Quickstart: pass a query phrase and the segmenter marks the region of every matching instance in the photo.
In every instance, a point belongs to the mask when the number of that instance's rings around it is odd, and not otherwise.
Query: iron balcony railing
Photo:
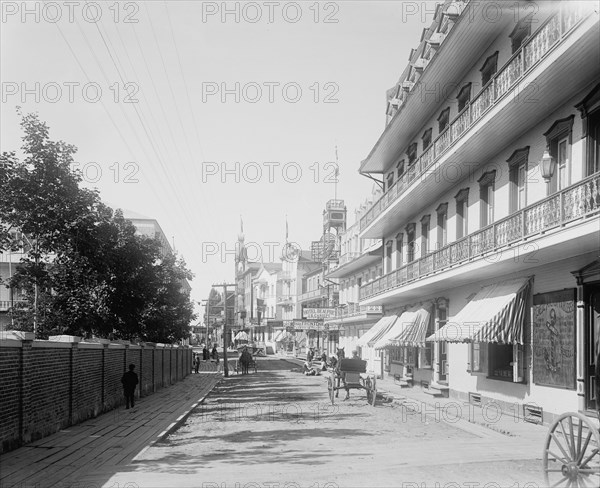
[[[349,304],[347,307],[336,309],[336,318],[344,318],[366,314],[382,314],[382,306],[378,305],[371,305]]]
[[[573,2],[563,5],[560,11],[545,21],[535,32],[466,106],[418,159],[408,167],[407,171],[365,214],[360,220],[360,232],[364,230],[403,194],[415,179],[422,176],[430,167],[436,163],[447,150],[464,136],[467,131],[479,121],[488,110],[518,86],[524,76],[542,59],[561,43],[572,30],[584,17],[584,5]]]
[[[312,299],[323,298],[327,298],[338,292],[338,285],[330,285],[298,295],[297,301],[300,302]]]
[[[579,219],[588,217],[600,211],[600,172],[595,174],[540,201],[526,207],[494,223],[384,275],[360,288],[359,299],[364,300],[451,267],[489,253],[495,252],[515,243]]]

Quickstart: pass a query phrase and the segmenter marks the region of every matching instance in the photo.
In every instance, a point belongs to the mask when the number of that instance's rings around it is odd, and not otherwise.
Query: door
[[[596,400],[598,396],[595,367],[596,358],[600,352],[600,285],[592,285],[586,287],[587,294],[586,333],[585,343],[586,345],[586,375],[585,379],[586,401],[586,408],[595,411],[597,407]]]
[[[438,382],[443,383],[448,383],[448,355],[447,344],[444,340],[437,343],[438,351],[437,357],[438,357],[437,365],[438,373]],[[447,318],[447,308],[436,307],[436,329],[440,329],[446,324]]]

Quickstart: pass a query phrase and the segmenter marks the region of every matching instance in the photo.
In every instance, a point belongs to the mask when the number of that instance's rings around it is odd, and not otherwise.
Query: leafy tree
[[[169,342],[188,337],[188,324],[194,318],[192,302],[181,284],[183,279],[192,279],[183,261],[172,256],[161,259],[157,240],[137,235],[132,223],[124,219],[121,211],[114,211],[101,202],[97,191],[80,188],[81,175],[71,170],[75,147],[62,142],[49,141],[49,129],[34,113],[22,117],[24,161],[19,161],[14,152],[0,155],[0,246],[0,253],[18,247],[10,233],[17,229],[25,235],[30,248],[7,285],[21,289],[26,299],[25,305],[13,311],[16,323],[23,330],[37,329],[38,338],[53,334],[67,334]]]

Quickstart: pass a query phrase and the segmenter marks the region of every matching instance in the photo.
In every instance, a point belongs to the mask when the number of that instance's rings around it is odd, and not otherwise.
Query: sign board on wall
[[[307,319],[327,319],[334,318],[336,309],[334,308],[303,308],[303,317]]]
[[[533,379],[534,383],[541,385],[567,389],[576,389],[576,340],[575,317],[575,289],[559,291],[534,295],[533,300],[533,340],[532,344],[533,356]]]

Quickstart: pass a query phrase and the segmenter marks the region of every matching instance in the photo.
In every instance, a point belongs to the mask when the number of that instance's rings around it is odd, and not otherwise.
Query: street
[[[201,405],[194,410],[183,425],[162,442],[157,443],[140,453],[125,470],[115,473],[105,486],[133,483],[140,487],[193,486],[216,487],[298,486],[303,487],[379,487],[472,486],[544,486],[540,471],[542,446],[536,441],[512,437],[460,420],[448,422],[438,415],[424,417],[392,402],[378,401],[375,407],[368,405],[364,391],[352,390],[350,400],[344,401],[345,392],[341,391],[334,407],[328,401],[325,376],[308,377],[291,370],[296,367],[284,359],[260,359],[258,374],[234,375],[223,379]]]

